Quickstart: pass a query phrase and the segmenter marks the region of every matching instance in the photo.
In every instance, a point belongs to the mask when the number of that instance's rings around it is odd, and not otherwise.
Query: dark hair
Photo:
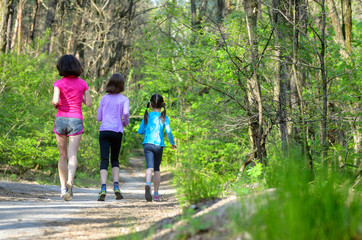
[[[125,84],[125,80],[123,76],[122,75],[118,73],[114,73],[110,78],[106,85],[105,91],[108,93],[119,93],[124,91]]]
[[[147,109],[151,106],[153,108],[164,108],[164,111],[161,112],[161,118],[162,122],[165,122],[166,114],[165,101],[164,103],[163,97],[159,94],[153,94],[149,102],[147,104],[147,108],[144,114],[144,124],[147,125],[148,117],[148,113]]]
[[[77,76],[77,77],[81,75],[83,71],[83,69],[80,63],[76,57],[72,55],[64,55],[60,57],[57,63],[57,67],[60,76],[67,76],[72,75]]]

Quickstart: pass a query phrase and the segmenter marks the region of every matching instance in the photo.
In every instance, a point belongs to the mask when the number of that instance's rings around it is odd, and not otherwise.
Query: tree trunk
[[[192,0],[190,1],[191,7],[191,14],[192,34],[191,45],[193,45],[195,44],[197,39],[197,35],[202,34],[201,29],[202,31],[202,23],[204,16],[205,16],[208,3],[208,0],[202,0],[201,4],[199,8],[199,14],[197,14],[196,1],[197,0]]]
[[[12,26],[14,11],[12,5],[11,5],[9,13],[8,22],[7,30],[6,35],[6,53],[10,52],[11,48],[11,44],[12,44],[11,40]]]
[[[197,37],[196,30],[196,0],[190,0],[191,10],[191,20],[192,34],[192,38],[190,44],[193,45],[196,43],[196,35]]]
[[[326,45],[325,36],[326,21],[325,10],[325,0],[322,0],[321,4],[322,10],[322,17],[321,42],[321,51],[319,56],[320,58],[320,66],[322,81],[323,106],[322,119],[322,133],[321,137],[322,149],[322,166],[327,156],[326,146],[327,126],[327,100],[328,102],[327,93],[327,78],[325,66],[325,43]]]
[[[222,23],[224,17],[225,11],[225,0],[217,0],[217,22],[218,24]]]
[[[18,10],[17,17],[18,24],[17,29],[17,53],[20,54],[22,43],[22,37],[23,33],[22,29],[23,27],[23,12],[26,0],[19,0]]]
[[[51,42],[54,23],[55,9],[57,5],[58,1],[59,0],[50,0],[48,3],[48,9],[47,13],[44,27],[43,32],[47,31],[49,29],[50,31],[48,41],[44,46],[43,51],[49,53],[50,51]]]
[[[10,11],[10,7],[12,2],[12,0],[0,0],[0,52],[4,52],[6,51],[7,39],[7,32],[9,15]]]
[[[346,48],[345,40],[343,34],[342,27],[341,27],[339,18],[335,2],[334,0],[328,0],[329,2],[330,7],[329,14],[331,18],[333,27],[334,27],[335,32],[336,36],[336,42],[340,44],[342,47],[340,51],[341,55],[346,58],[348,57],[348,53],[346,52],[344,48]],[[322,16],[322,18],[324,17],[326,16]]]
[[[352,15],[351,0],[342,0],[342,13],[343,19],[342,17],[343,23],[343,27],[342,27],[344,35],[345,45],[347,52],[350,53],[352,52],[352,48],[351,44],[352,38]]]
[[[275,0],[273,2],[274,15],[273,18],[274,20],[275,28],[274,32],[275,36],[276,49],[275,54],[277,62],[277,68],[274,85],[275,92],[274,93],[274,99],[277,104],[277,114],[276,118],[279,128],[283,152],[284,150],[285,152],[288,141],[287,111],[287,89],[289,84],[288,73],[288,69],[285,57],[287,53],[284,53],[284,50],[288,41],[288,36],[286,36],[289,32],[288,28],[290,27],[284,17],[284,16],[279,13],[279,11],[286,15],[290,15],[284,10],[287,9],[284,5],[287,3],[285,1]]]
[[[33,41],[35,39],[36,35],[36,28],[38,24],[39,14],[40,4],[41,4],[40,0],[35,0],[36,5],[35,9],[35,13],[34,15],[32,29],[30,37],[31,41]]]
[[[354,161],[354,165],[359,166],[360,166],[361,162],[361,160],[362,159],[358,158],[358,154],[360,154],[361,144],[361,125],[359,124],[360,122],[360,113],[356,112],[360,109],[360,102],[359,104],[358,102],[354,104],[354,110],[351,112],[354,112],[356,116],[356,120],[355,121],[351,123],[352,129],[353,138],[354,142],[354,150],[357,157],[355,157]]]
[[[249,134],[252,151],[253,153],[256,148],[257,157],[261,163],[265,164],[264,159],[266,155],[266,151],[265,147],[261,143],[263,132],[263,128],[262,126],[263,120],[262,103],[260,87],[258,81],[258,77],[256,69],[257,55],[257,42],[255,38],[256,33],[258,10],[258,5],[257,1],[253,0],[244,0],[244,10],[246,14],[245,18],[248,35],[249,44],[250,50],[250,59],[252,68],[252,72],[251,76],[248,80],[248,94],[249,108],[248,110]]]
[[[231,8],[231,0],[226,0],[226,14],[228,14],[230,12]]]
[[[10,45],[10,49],[14,49],[15,48],[15,44],[18,28],[18,18],[16,18],[15,23],[14,30],[12,34]]]
[[[310,153],[310,148],[308,144],[308,133],[307,126],[305,120],[305,109],[302,92],[303,92],[303,88],[302,84],[304,77],[303,73],[297,71],[297,65],[298,61],[297,57],[299,49],[299,32],[298,28],[302,30],[306,29],[307,25],[306,21],[307,11],[304,0],[295,0],[293,6],[293,38],[292,47],[293,51],[292,72],[293,74],[291,78],[291,108],[294,113],[300,113],[296,122],[301,122],[301,126],[294,126],[293,130],[294,139],[303,146],[303,154],[312,170],[314,170],[314,165],[312,157]]]

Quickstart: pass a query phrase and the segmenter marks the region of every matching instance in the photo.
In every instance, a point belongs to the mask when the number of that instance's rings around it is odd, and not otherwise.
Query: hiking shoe
[[[106,191],[105,190],[101,190],[98,196],[97,202],[98,201],[105,201],[106,193]]]
[[[160,202],[160,200],[159,196],[154,195],[153,197],[153,201]]]
[[[119,188],[117,187],[115,187],[114,190],[116,200],[120,200],[123,199],[123,196]]]
[[[145,187],[145,199],[150,202],[151,200],[152,202],[151,187],[152,186],[147,185]]]
[[[73,184],[71,183],[67,183],[66,186],[66,193],[61,197],[63,197],[65,201],[71,201],[73,196],[73,192],[72,190]]]

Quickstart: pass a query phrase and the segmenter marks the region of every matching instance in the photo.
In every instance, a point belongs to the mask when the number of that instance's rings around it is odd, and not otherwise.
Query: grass
[[[186,171],[175,171],[175,176],[174,180],[175,184],[178,194],[178,199],[181,205],[185,206],[193,204],[207,200],[215,199],[221,197],[223,190],[223,183],[221,177],[215,173],[211,172],[206,172],[189,169]]]
[[[265,179],[268,187],[277,188],[274,194],[257,199],[252,203],[256,205],[255,212],[247,218],[244,213],[237,213],[230,216],[230,220],[234,237],[246,233],[251,235],[252,239],[276,239],[280,240],[287,239],[303,240],[312,239],[328,240],[333,239],[361,239],[361,192],[352,190],[349,179],[344,179],[338,170],[329,168],[320,168],[312,172],[303,159],[296,154],[292,154],[286,157],[279,157],[280,161],[271,162],[265,174]],[[243,203],[245,208],[250,208],[251,203]]]

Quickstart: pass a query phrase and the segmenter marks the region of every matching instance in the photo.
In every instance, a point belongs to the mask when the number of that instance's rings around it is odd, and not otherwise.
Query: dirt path
[[[178,206],[175,196],[175,190],[170,186],[171,177],[170,173],[162,173],[162,180],[160,190],[161,202],[146,202],[144,198],[144,178],[143,157],[131,159],[131,168],[121,170],[120,176],[121,190],[124,196],[124,200],[115,200],[112,188],[108,190],[105,203],[96,201],[99,192],[99,188],[77,188],[75,182],[73,201],[67,202],[59,197],[59,186],[49,186],[33,184],[8,182],[0,181],[0,239],[105,239],[125,235],[137,231],[144,231],[154,224],[164,219],[170,218],[180,214],[181,210]]]

